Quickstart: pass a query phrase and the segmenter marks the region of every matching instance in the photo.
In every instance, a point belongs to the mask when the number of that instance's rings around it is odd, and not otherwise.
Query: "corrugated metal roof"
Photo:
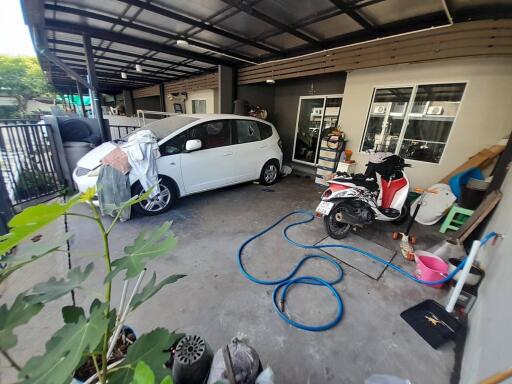
[[[39,2],[22,0],[29,26],[36,26],[51,52],[78,71],[85,72],[85,67],[82,34],[90,35],[98,70],[102,75],[99,87],[104,93],[158,83],[163,79],[172,80],[215,71],[217,64],[240,66],[250,63],[258,63],[273,59],[290,57],[301,54],[448,23],[442,0],[151,0],[43,0]],[[512,0],[448,0],[448,5],[451,16],[455,22],[486,18],[512,18]],[[58,68],[42,59],[52,82],[58,88],[69,88],[74,82]],[[25,9],[40,5],[40,15],[44,15],[44,21]],[[135,72],[135,64],[143,65],[143,73]],[[177,40],[188,40],[189,46],[178,45]],[[121,79],[120,72],[127,72],[127,79]]]

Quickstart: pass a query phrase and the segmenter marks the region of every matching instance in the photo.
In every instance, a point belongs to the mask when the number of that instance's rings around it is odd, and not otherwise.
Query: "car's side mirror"
[[[187,152],[190,152],[195,151],[201,149],[202,145],[202,144],[201,140],[197,139],[187,140],[185,148]]]

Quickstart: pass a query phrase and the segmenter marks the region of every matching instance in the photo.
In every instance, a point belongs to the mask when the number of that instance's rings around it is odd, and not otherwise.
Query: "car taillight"
[[[281,139],[279,139],[278,142],[279,147],[282,149],[283,148],[283,144]]]
[[[327,189],[326,189],[322,195],[322,199],[326,199],[330,197],[332,194],[333,193],[331,189],[329,188]]]

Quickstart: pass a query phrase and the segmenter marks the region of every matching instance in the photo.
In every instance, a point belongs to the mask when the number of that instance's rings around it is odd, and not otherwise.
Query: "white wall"
[[[187,98],[185,104],[185,108],[186,108],[185,112],[188,114],[192,113],[192,100],[206,100],[206,113],[215,113],[216,108],[216,104],[215,89],[207,89],[205,90],[191,91],[187,93]]]
[[[505,236],[502,240],[498,240],[495,246],[486,246],[480,253],[478,258],[486,275],[479,288],[478,298],[469,315],[469,330],[464,351],[460,384],[476,384],[481,380],[496,373],[512,367],[512,329],[512,232],[510,214],[512,207],[512,172],[509,172],[502,188],[503,199],[498,206],[486,228],[486,231],[495,231]],[[506,383],[512,383],[512,379],[508,379]]]
[[[396,65],[352,71],[348,73],[345,88],[341,116],[341,129],[346,132],[349,141],[347,147],[355,152],[353,158],[358,163],[357,172],[363,172],[367,158],[366,154],[358,152],[363,135],[374,88],[384,86],[397,86],[424,83],[455,82],[467,82],[464,96],[440,163],[436,164],[414,161],[409,161],[414,167],[407,170],[413,187],[426,187],[435,183],[480,150],[494,144],[501,138],[508,135],[512,127],[512,60],[504,58],[466,58],[413,64]]]

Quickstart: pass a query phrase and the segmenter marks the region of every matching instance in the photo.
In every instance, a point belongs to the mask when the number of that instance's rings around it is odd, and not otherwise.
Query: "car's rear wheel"
[[[150,197],[146,200],[143,200],[132,206],[134,212],[141,215],[148,216],[153,216],[161,214],[170,210],[175,203],[177,195],[174,183],[170,180],[166,178],[162,178],[159,183],[160,193],[155,196]],[[145,192],[141,184],[138,182],[132,187],[132,196],[136,196]]]
[[[279,174],[279,162],[276,160],[269,160],[263,167],[260,176],[259,182],[264,185],[271,185],[275,183]]]

